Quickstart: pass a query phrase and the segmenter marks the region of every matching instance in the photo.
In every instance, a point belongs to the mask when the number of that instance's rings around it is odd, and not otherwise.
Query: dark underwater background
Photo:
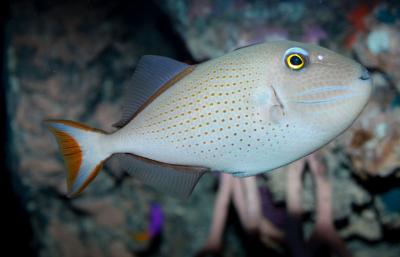
[[[366,1],[328,1],[186,0],[117,1],[95,0],[76,1],[48,0],[1,1],[0,41],[1,67],[1,159],[0,184],[1,213],[0,226],[3,238],[0,242],[2,256],[78,257],[181,256],[318,256],[400,257],[400,1]],[[369,104],[351,128],[317,153],[321,167],[307,162],[302,170],[289,166],[258,176],[251,196],[256,196],[260,223],[250,228],[230,196],[224,195],[221,189],[225,177],[207,173],[200,181],[190,198],[182,199],[159,192],[142,184],[109,163],[84,193],[76,199],[66,198],[65,170],[54,140],[41,121],[46,118],[62,118],[74,120],[108,131],[114,130],[111,125],[119,119],[121,103],[126,86],[140,57],[145,54],[163,55],[191,64],[217,57],[242,46],[275,39],[287,39],[318,44],[355,59],[368,68],[374,80],[374,90]],[[225,222],[217,221],[212,215],[226,212]],[[256,211],[250,204],[247,209],[249,220]],[[221,227],[216,233],[210,234],[212,224]],[[290,190],[298,185],[299,191]]]

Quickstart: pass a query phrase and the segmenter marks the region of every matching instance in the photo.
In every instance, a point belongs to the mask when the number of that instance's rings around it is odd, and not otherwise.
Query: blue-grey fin
[[[127,171],[131,175],[146,184],[160,191],[173,194],[173,195],[186,197],[190,195],[200,178],[208,169],[203,167],[176,165],[163,163],[126,153],[114,154],[113,158],[117,158],[123,170]]]
[[[230,174],[234,175],[232,176],[239,177],[248,177],[254,175],[246,172],[234,172]]]
[[[165,84],[177,76],[186,69],[191,66],[181,62],[179,62],[170,58],[166,57],[151,55],[144,55],[139,61],[130,82],[127,87],[124,97],[124,103],[122,109],[122,118],[112,126],[120,128],[127,124],[137,112],[146,102],[153,95]]]

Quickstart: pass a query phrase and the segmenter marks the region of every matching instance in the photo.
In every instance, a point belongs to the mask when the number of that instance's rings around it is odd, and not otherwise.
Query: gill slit
[[[273,91],[274,95],[277,100],[279,106],[282,110],[283,116],[285,116],[285,109],[283,104],[276,91],[273,85],[271,85],[271,87]]]

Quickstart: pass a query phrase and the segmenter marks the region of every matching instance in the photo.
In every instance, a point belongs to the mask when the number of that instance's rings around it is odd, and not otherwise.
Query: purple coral
[[[150,216],[150,222],[148,230],[148,232],[150,236],[150,238],[154,238],[156,236],[161,233],[163,227],[164,219],[164,215],[161,207],[160,204],[156,203],[152,203],[151,207]]]

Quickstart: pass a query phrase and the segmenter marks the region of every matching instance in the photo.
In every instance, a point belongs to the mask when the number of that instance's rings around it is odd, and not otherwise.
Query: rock
[[[369,34],[366,32],[360,36],[362,40],[361,40],[355,45],[354,49],[361,62],[367,65],[367,67],[374,67],[378,68],[386,73],[394,85],[396,86],[397,90],[400,90],[400,81],[399,83],[400,76],[397,71],[400,66],[400,62],[397,57],[400,53],[399,49],[400,43],[400,35],[398,27],[383,24],[375,20],[370,22],[372,23]],[[373,20],[373,17],[369,18]]]
[[[95,222],[99,225],[110,229],[114,229],[122,226],[125,222],[123,209],[116,205],[111,197],[108,197],[100,199],[92,199],[84,198],[78,199],[72,203],[77,208],[89,213],[93,217]]]
[[[175,28],[182,37],[194,58],[199,61],[216,57],[240,47],[264,41],[289,38],[294,39],[303,39],[308,42],[319,42],[325,38],[327,33],[323,30],[324,26],[318,24],[327,24],[330,22],[341,22],[342,20],[332,15],[332,10],[339,7],[334,4],[326,2],[326,8],[319,8],[320,15],[310,15],[309,10],[315,7],[313,1],[291,2],[267,2],[259,1],[255,3],[248,1],[181,1],[157,1],[170,17]],[[298,26],[300,21],[303,22],[304,26]]]
[[[388,231],[400,230],[400,208],[398,202],[400,194],[400,188],[394,188],[383,194],[377,197],[375,203],[376,208],[379,215],[379,219],[385,229],[390,230]]]
[[[395,257],[399,256],[399,251],[400,253],[399,247],[395,245],[397,244],[387,243],[384,242],[380,244],[366,244],[361,241],[355,241],[348,245],[348,246],[354,257],[373,257],[378,256],[391,257]]]
[[[344,219],[352,214],[353,208],[362,207],[367,205],[373,200],[369,192],[365,190],[362,186],[352,179],[352,171],[348,169],[343,168],[342,165],[346,163],[346,159],[344,155],[339,153],[333,154],[332,152],[333,149],[330,149],[331,151],[322,151],[322,153],[325,158],[327,167],[330,171],[329,178],[332,184],[332,199],[340,199],[340,201],[333,201],[333,216],[335,220],[340,220]]]
[[[110,257],[133,257],[133,254],[130,252],[128,250],[122,243],[118,242],[112,242],[110,246]]]
[[[49,228],[49,235],[51,236],[51,240],[63,242],[60,247],[58,254],[52,253],[56,256],[71,257],[76,256],[86,256],[86,247],[84,246],[79,238],[78,231],[74,231],[74,227],[69,227],[62,224],[58,221],[54,221]]]
[[[349,219],[350,225],[340,231],[341,236],[346,238],[347,237],[355,237],[365,239],[363,240],[375,241],[379,240],[382,236],[382,229],[377,219],[375,212],[369,209],[362,211],[360,215],[356,214],[352,214]]]
[[[381,53],[389,51],[391,48],[390,43],[390,31],[384,28],[377,28],[369,33],[367,37],[367,46],[369,50],[372,54],[377,55]]]
[[[347,133],[348,143],[346,149],[350,156],[354,165],[355,170],[361,177],[366,178],[366,176],[388,176],[400,166],[400,148],[398,147],[400,142],[400,107],[388,108],[384,110],[375,102],[371,102],[363,114],[353,127],[353,129]]]
[[[333,199],[342,199],[339,201],[333,201],[333,216],[335,220],[342,220],[352,214],[354,206],[363,206],[371,202],[372,199],[369,193],[357,183],[351,179],[351,170],[343,169],[337,158],[338,156],[330,154],[326,151],[323,151],[330,171],[329,176],[332,186]],[[267,179],[268,188],[271,192],[273,197],[276,202],[281,203],[286,201],[286,186],[287,172],[291,172],[286,169],[275,170],[264,175]],[[314,213],[315,209],[315,199],[314,190],[315,186],[310,172],[306,171],[303,177],[302,207],[305,212]]]
[[[110,126],[120,118],[121,101],[125,86],[129,85],[132,72],[139,57],[145,54],[159,54],[182,60],[188,56],[184,48],[180,48],[179,41],[164,24],[168,23],[158,8],[150,3],[139,3],[96,1],[66,1],[52,3],[44,1],[16,1],[11,4],[11,16],[7,65],[8,80],[6,84],[7,106],[11,127],[8,150],[11,162],[15,164],[15,176],[24,187],[15,189],[24,201],[22,205],[28,212],[38,250],[37,256],[106,256],[133,256],[131,250],[140,244],[132,239],[131,234],[143,231],[148,224],[147,209],[153,201],[164,205],[164,196],[124,175],[121,170],[112,170],[112,165],[107,165],[86,191],[77,199],[66,198],[65,169],[55,141],[42,121],[48,118],[62,118],[74,120],[111,132],[116,129]],[[174,236],[167,238],[157,254],[170,257],[171,249],[175,248],[174,239],[180,237],[186,246],[180,254],[190,255],[198,250],[207,232],[205,227],[201,233],[203,238],[193,236],[192,225],[197,223],[201,230],[200,222],[211,215],[212,209],[199,208],[212,201],[212,187],[203,187],[206,197],[194,196],[206,200],[188,204],[182,201],[166,200],[165,233]],[[197,212],[191,210],[203,209]]]
[[[102,250],[103,246],[97,245],[93,242],[81,236],[81,232],[79,228],[74,224],[67,224],[56,219],[51,222],[49,226],[49,232],[50,238],[46,238],[46,242],[49,246],[59,243],[59,247],[55,248],[48,248],[40,254],[47,256],[51,256],[70,257],[74,256],[97,257],[101,257],[106,256],[103,249]]]
[[[282,168],[283,169],[279,169],[263,174],[267,179],[267,185],[268,189],[271,193],[275,202],[282,203],[284,203],[286,199],[286,192],[287,170]]]
[[[29,214],[39,256],[133,256],[133,250],[143,245],[131,236],[146,229],[149,222],[149,206],[156,201],[162,207],[165,219],[160,246],[153,251],[156,256],[191,256],[200,249],[207,235],[212,215],[216,177],[205,175],[189,199],[183,200],[159,193],[126,176],[111,160],[90,186],[78,199],[66,199],[65,171],[54,140],[41,122],[47,118],[63,118],[76,120],[110,132],[115,130],[111,126],[119,117],[121,97],[139,57],[145,54],[164,55],[191,63],[215,57],[242,46],[276,38],[286,38],[318,43],[345,54],[353,54],[342,45],[346,32],[346,10],[353,5],[343,1],[329,1],[316,5],[311,1],[171,1],[156,1],[156,7],[153,2],[69,1],[54,2],[41,0],[32,2],[18,1],[11,3],[11,16],[9,27],[6,92],[10,128],[8,149],[11,163],[15,164],[15,175],[23,185],[15,189],[24,201],[23,205]],[[389,11],[393,24],[376,12],[371,12],[365,25],[369,29],[359,32],[352,50],[363,65],[373,69],[372,75],[377,85],[370,104],[352,127],[320,152],[326,161],[333,192],[333,217],[340,233],[355,256],[399,256],[399,245],[385,242],[388,230],[395,234],[399,227],[398,212],[390,200],[400,177],[399,166],[400,111],[398,91],[400,87],[399,28],[393,25],[399,17]],[[267,185],[275,204],[284,206],[286,200],[287,172],[281,169],[266,173],[260,182]],[[305,211],[303,227],[310,233],[315,215],[314,183],[310,172],[306,171],[303,177],[302,207]],[[231,227],[228,231],[225,253],[242,253],[240,235]]]

